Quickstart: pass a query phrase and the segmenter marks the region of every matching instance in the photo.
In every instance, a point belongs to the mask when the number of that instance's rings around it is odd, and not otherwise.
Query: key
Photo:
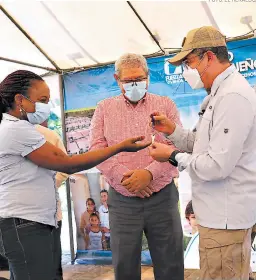
[[[155,136],[153,133],[151,136],[152,140],[152,144],[154,144]]]

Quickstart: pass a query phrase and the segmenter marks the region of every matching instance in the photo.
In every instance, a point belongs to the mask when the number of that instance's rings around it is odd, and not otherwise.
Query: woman
[[[96,207],[94,199],[90,198],[89,197],[86,201],[86,211],[81,215],[80,228],[81,235],[84,237],[84,241],[85,239],[85,230],[86,228],[89,224],[90,215],[93,213],[99,214],[98,213],[96,210]]]
[[[41,77],[29,71],[16,71],[6,77],[0,85],[0,204],[0,253],[8,259],[10,265],[11,277],[16,280],[53,280],[52,230],[56,223],[56,191],[54,178],[56,173],[51,170],[72,174],[93,167],[112,156],[122,151],[134,152],[146,147],[151,143],[141,144],[135,143],[145,138],[141,137],[126,140],[116,145],[104,149],[70,157],[50,143],[46,142],[44,138],[36,129],[34,125],[42,123],[49,117],[50,112],[48,103],[50,98],[49,88]]]

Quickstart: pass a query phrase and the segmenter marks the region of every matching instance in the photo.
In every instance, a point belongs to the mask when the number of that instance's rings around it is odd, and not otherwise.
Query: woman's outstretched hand
[[[143,143],[136,143],[145,139],[145,137],[144,136],[140,136],[138,137],[130,138],[125,140],[120,143],[120,148],[122,152],[136,152],[143,149],[147,147],[151,144],[151,141],[150,141]]]

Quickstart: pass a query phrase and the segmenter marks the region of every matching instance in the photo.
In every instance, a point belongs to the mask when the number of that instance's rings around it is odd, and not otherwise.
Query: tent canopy
[[[147,55],[167,54],[170,50],[180,48],[183,38],[190,29],[206,25],[213,25],[228,37],[240,36],[256,28],[256,2],[238,2],[202,1],[124,1],[19,1],[1,2],[0,22],[2,34],[0,49],[0,80],[9,73],[19,68],[32,70],[31,67],[3,61],[2,58],[36,65],[46,69],[39,69],[33,68],[34,72],[41,74],[51,71],[70,71],[82,67],[91,67],[114,61],[125,52],[132,52]]]

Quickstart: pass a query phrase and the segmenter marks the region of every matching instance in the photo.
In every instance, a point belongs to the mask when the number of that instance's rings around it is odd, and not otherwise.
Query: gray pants
[[[178,192],[174,183],[171,183],[159,192],[154,194],[149,198],[140,199],[142,198],[126,197],[121,195],[110,187],[108,203],[110,216],[111,240],[111,247],[113,259],[113,264],[115,272],[115,280],[141,280],[141,259],[142,237],[144,231],[147,238],[154,269],[155,280],[184,280],[183,236],[179,211],[178,210]]]

